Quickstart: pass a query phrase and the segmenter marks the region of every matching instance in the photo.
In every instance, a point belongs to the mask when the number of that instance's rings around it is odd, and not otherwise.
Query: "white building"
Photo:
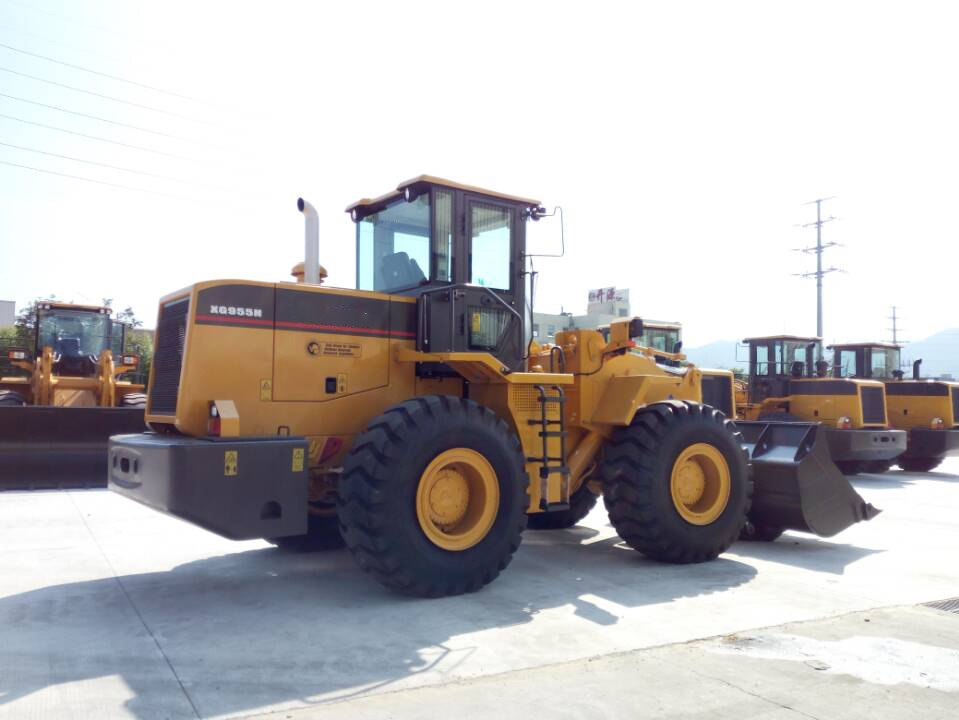
[[[583,315],[574,315],[570,313],[555,314],[534,312],[532,328],[534,338],[539,342],[554,342],[556,332],[576,328],[586,328],[593,329],[620,318],[630,317],[629,289],[621,290],[613,287],[589,290],[587,313]]]
[[[16,314],[16,308],[15,301],[0,300],[0,328],[12,326],[15,324]]]

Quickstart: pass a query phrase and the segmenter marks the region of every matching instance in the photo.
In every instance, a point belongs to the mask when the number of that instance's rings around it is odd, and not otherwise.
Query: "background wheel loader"
[[[959,383],[937,380],[923,380],[920,376],[921,359],[913,363],[912,379],[905,379],[900,363],[900,346],[887,343],[834,344],[828,348],[833,351],[833,373],[836,378],[862,378],[884,382],[890,425],[909,434],[905,452],[893,460],[873,461],[864,468],[869,472],[885,472],[895,463],[905,471],[926,472],[938,466],[945,457],[959,454]]]
[[[814,363],[814,352],[822,340],[817,338],[783,335],[748,338],[743,341],[749,350],[749,376],[746,390],[738,396],[738,415],[747,421],[758,420],[821,422],[825,427],[832,460],[845,474],[855,474],[866,469],[868,463],[889,461],[901,454],[906,448],[906,433],[889,428],[884,383],[873,380],[828,377],[825,363]],[[751,432],[745,423],[739,423],[745,433]]]
[[[0,378],[0,489],[28,489],[105,486],[107,439],[113,434],[145,430],[144,409],[146,402],[143,385],[117,379],[122,374],[135,371],[139,364],[139,356],[124,352],[126,325],[112,321],[109,308],[47,301],[37,304],[33,347],[12,346],[4,349],[11,375]]]
[[[342,537],[358,564],[386,586],[416,596],[451,595],[475,590],[492,581],[509,563],[521,540],[528,514],[567,512],[582,489],[601,491],[612,525],[629,545],[657,561],[688,563],[713,559],[738,538],[753,507],[779,508],[771,523],[833,533],[876,512],[859,497],[833,507],[833,488],[812,499],[798,476],[824,471],[822,483],[846,482],[831,464],[821,468],[812,445],[789,445],[795,437],[772,433],[750,458],[730,417],[702,401],[702,373],[694,367],[664,370],[653,358],[630,352],[640,320],[613,323],[608,341],[595,329],[559,332],[555,346],[532,344],[526,290],[525,228],[546,213],[539,202],[422,175],[375,199],[348,206],[357,231],[357,291],[318,285],[315,217],[308,202],[298,202],[308,221],[304,283],[272,283],[229,280],[201,282],[161,299],[148,392],[147,419],[153,433],[115,436],[110,441],[110,488],[122,495],[230,538]],[[753,494],[753,484],[768,475],[780,490],[766,500]],[[730,378],[725,402],[734,405]]]

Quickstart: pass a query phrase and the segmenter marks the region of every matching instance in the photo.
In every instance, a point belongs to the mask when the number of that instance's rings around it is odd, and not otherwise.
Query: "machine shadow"
[[[597,540],[587,528],[564,531],[530,531],[511,565],[493,584],[472,595],[432,600],[406,598],[384,589],[356,568],[347,551],[295,555],[274,549],[259,549],[196,560],[168,570],[45,587],[0,599],[0,668],[0,706],[54,685],[110,676],[120,677],[133,694],[125,708],[137,717],[170,717],[193,713],[176,684],[180,683],[201,717],[247,714],[264,708],[277,709],[328,702],[368,693],[430,673],[450,677],[472,653],[485,651],[456,636],[529,623],[542,610],[571,605],[578,618],[601,625],[615,625],[621,618],[588,599],[601,597],[604,606],[631,608],[726,590],[751,581],[756,569],[727,557],[700,565],[673,566],[656,563],[621,545],[618,538]],[[171,698],[183,704],[171,708]]]
[[[848,566],[861,559],[883,551],[878,549],[860,547],[848,544],[838,544],[821,540],[808,534],[787,532],[774,542],[758,542],[740,541],[731,548],[732,552],[748,557],[773,562],[779,564],[838,575],[842,575]]]

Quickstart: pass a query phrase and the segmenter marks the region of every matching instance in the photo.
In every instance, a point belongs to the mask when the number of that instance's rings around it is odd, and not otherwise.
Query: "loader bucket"
[[[875,517],[880,511],[864,500],[849,483],[832,461],[824,429],[819,423],[783,422],[737,422],[737,428],[743,433],[744,445],[751,458],[754,490],[749,519],[752,525],[797,530],[827,537],[833,536],[854,523]]]
[[[18,407],[0,407],[0,490],[24,490],[68,488],[107,487],[107,447],[109,436],[116,434],[142,432],[146,429],[143,408],[22,406]]]

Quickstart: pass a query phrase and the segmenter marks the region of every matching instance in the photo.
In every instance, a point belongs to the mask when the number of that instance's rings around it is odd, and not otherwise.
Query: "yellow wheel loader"
[[[867,463],[891,461],[906,449],[906,432],[889,428],[884,383],[867,379],[828,377],[826,362],[814,362],[815,351],[821,343],[821,338],[782,335],[748,338],[743,341],[749,350],[749,374],[746,392],[739,397],[738,415],[746,420],[792,422],[819,422],[825,426],[832,460],[846,474],[853,475],[864,470]]]
[[[308,202],[297,203],[308,219],[304,283],[217,280],[198,283],[161,299],[148,392],[147,420],[153,432],[110,438],[109,487],[122,495],[232,539],[265,538],[280,545],[333,545],[341,537],[360,566],[389,588],[418,596],[451,595],[476,590],[490,582],[508,565],[522,538],[528,514],[566,512],[578,492],[601,492],[613,526],[629,545],[657,561],[685,563],[711,560],[737,540],[754,502],[753,481],[769,473],[781,488],[768,502],[772,524],[833,533],[876,512],[856,495],[834,503],[835,489],[808,499],[797,476],[821,472],[818,444],[795,445],[773,433],[751,458],[729,414],[702,402],[702,373],[695,368],[663,370],[652,358],[632,353],[630,337],[642,333],[638,319],[613,323],[608,341],[595,329],[561,332],[553,345],[538,347],[532,343],[526,291],[526,224],[546,215],[540,202],[422,175],[377,198],[360,200],[347,208],[357,228],[357,290],[319,286],[315,214]],[[734,402],[730,376],[725,397],[730,411]]]
[[[908,438],[905,452],[893,460],[874,461],[866,464],[863,470],[876,473],[885,472],[895,463],[905,471],[926,472],[938,466],[945,457],[959,455],[959,382],[923,379],[920,375],[921,359],[913,362],[912,379],[904,379],[904,373],[900,368],[901,347],[894,343],[866,343],[836,344],[829,347],[833,352],[833,373],[836,378],[862,378],[884,382],[891,427],[907,432]]]
[[[0,378],[0,489],[28,489],[105,486],[107,439],[113,434],[145,430],[144,413],[146,398],[143,385],[117,379],[120,375],[136,371],[140,357],[124,352],[125,326],[112,320],[109,308],[47,301],[37,304],[33,348],[14,346],[4,349],[11,375]]]

